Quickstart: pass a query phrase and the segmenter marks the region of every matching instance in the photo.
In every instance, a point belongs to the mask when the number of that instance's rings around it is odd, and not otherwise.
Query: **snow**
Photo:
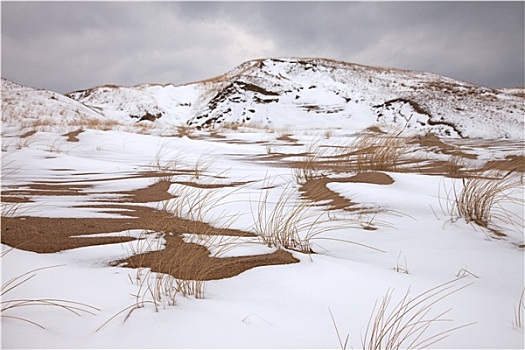
[[[9,348],[165,348],[252,348],[336,348],[338,343],[328,309],[332,310],[340,332],[350,333],[350,345],[358,348],[375,301],[393,287],[397,299],[410,288],[415,295],[464,274],[457,287],[474,283],[435,305],[436,312],[453,308],[449,316],[454,326],[478,322],[454,332],[433,347],[440,348],[523,348],[523,330],[513,329],[513,313],[523,286],[523,252],[511,244],[523,238],[520,231],[502,241],[490,239],[482,230],[460,220],[453,222],[441,209],[440,187],[451,186],[452,179],[417,174],[387,173],[396,181],[391,185],[375,185],[363,183],[329,183],[329,188],[359,203],[365,203],[384,210],[367,218],[379,228],[374,232],[352,227],[322,234],[327,237],[344,239],[382,249],[383,253],[350,243],[317,239],[313,248],[320,254],[308,255],[294,252],[300,263],[290,265],[258,267],[231,278],[206,283],[205,299],[178,297],[176,305],[163,307],[156,312],[151,304],[134,311],[124,323],[125,313],[116,317],[96,333],[97,328],[117,313],[133,304],[137,286],[129,282],[134,270],[121,267],[109,267],[107,263],[126,256],[129,250],[124,243],[75,249],[54,254],[39,254],[13,249],[2,258],[3,281],[37,268],[57,266],[37,272],[35,277],[11,292],[6,298],[58,298],[91,305],[101,310],[80,317],[59,309],[35,306],[11,311],[12,315],[28,318],[46,326],[45,330],[14,319],[2,318],[3,346]],[[80,142],[57,154],[43,148],[44,139],[53,137],[51,133],[37,133],[29,147],[11,150],[6,154],[14,161],[8,166],[18,170],[3,180],[4,186],[48,180],[59,176],[52,169],[70,169],[59,172],[61,181],[73,181],[75,177],[95,186],[84,193],[96,201],[96,192],[132,190],[149,185],[148,179],[108,180],[147,167],[161,150],[166,161],[182,151],[181,166],[189,166],[212,149],[216,157],[207,172],[211,174],[226,171],[224,182],[255,180],[239,189],[219,189],[215,196],[228,203],[210,210],[210,217],[219,217],[224,210],[240,216],[233,227],[248,229],[256,204],[246,204],[259,198],[263,179],[282,189],[294,181],[290,169],[277,167],[269,168],[238,155],[265,154],[265,145],[255,142],[265,138],[269,141],[279,135],[264,133],[230,133],[225,140],[242,138],[252,143],[234,144],[203,139],[167,138],[114,131],[87,130],[80,135]],[[39,216],[97,217],[102,215],[74,205],[87,200],[80,197],[32,197],[36,202],[20,204],[20,211]],[[224,256],[234,256],[267,253],[274,250],[252,240],[238,239],[230,242],[233,246]],[[315,136],[294,134],[304,144]],[[396,272],[394,268],[405,265],[409,273]],[[170,191],[177,194],[183,185],[173,185]],[[336,136],[324,143],[343,143]],[[96,145],[112,145],[96,152]],[[195,238],[189,233],[184,237],[188,242]],[[283,152],[294,147],[281,145]]]
[[[450,309],[444,318],[450,321],[431,324],[427,336],[466,324],[429,348],[451,349],[468,348],[525,348],[523,328],[516,327],[515,314],[524,285],[523,222],[523,185],[508,194],[517,199],[502,204],[515,222],[497,221],[506,237],[498,239],[486,229],[450,214],[450,189],[461,189],[461,180],[441,175],[426,175],[414,172],[386,172],[395,182],[389,185],[328,181],[327,189],[377,212],[358,213],[330,210],[318,203],[307,208],[313,215],[346,219],[344,226],[319,233],[312,241],[313,254],[290,251],[300,261],[294,264],[256,267],[233,277],[205,282],[204,299],[178,294],[174,306],[164,300],[158,309],[148,302],[137,309],[137,293],[150,302],[152,295],[136,279],[138,275],[154,280],[157,276],[149,271],[111,265],[136,250],[141,241],[85,247],[48,254],[40,254],[2,245],[2,283],[29,272],[30,279],[2,296],[2,300],[51,298],[80,303],[80,316],[58,307],[33,305],[4,311],[1,320],[2,348],[339,348],[334,320],[343,339],[349,334],[348,348],[360,348],[373,308],[388,291],[393,291],[392,307],[410,290],[411,297],[453,280],[453,290],[463,288],[432,305],[429,318]],[[291,58],[285,70],[281,61],[265,61],[263,76],[281,76],[280,87],[259,85],[268,90],[301,86],[304,92],[296,102],[294,95],[279,95],[289,105],[253,103],[254,114],[269,127],[254,124],[216,130],[223,138],[215,137],[208,131],[191,130],[189,136],[167,136],[166,128],[182,126],[188,116],[194,116],[207,101],[203,94],[213,83],[189,84],[181,87],[154,85],[118,89],[126,104],[119,113],[117,94],[103,103],[97,94],[75,98],[84,103],[91,101],[91,109],[68,97],[49,98],[49,92],[38,92],[50,123],[31,136],[20,137],[34,128],[25,124],[32,116],[15,120],[2,119],[2,191],[27,190],[34,183],[56,182],[67,185],[90,185],[66,196],[27,195],[33,202],[2,204],[3,213],[18,216],[95,218],[122,217],[122,211],[88,207],[120,198],[123,192],[147,187],[159,179],[135,176],[142,172],[164,168],[175,171],[169,193],[197,200],[207,197],[213,205],[203,211],[204,218],[218,226],[252,231],[260,201],[268,192],[267,211],[275,205],[282,191],[292,191],[290,206],[301,199],[293,169],[278,161],[261,160],[278,152],[293,155],[312,149],[312,145],[335,148],[353,143],[357,132],[372,125],[362,115],[374,116],[367,103],[344,104],[344,111],[325,115],[298,109],[297,105],[316,104],[321,108],[334,108],[343,104],[340,92],[351,78],[362,83],[357,74],[369,72],[364,66],[352,65],[352,73],[343,74],[342,62],[326,69],[315,60],[297,66]],[[478,156],[473,165],[512,155],[523,155],[523,135],[506,126],[496,128],[488,124],[474,131],[465,123],[463,132],[484,137],[488,140],[450,138],[446,141]],[[227,257],[263,254],[275,252],[256,237],[200,237],[186,231],[183,240],[207,246],[212,256]],[[63,132],[77,129],[65,122],[56,101],[81,106],[79,113],[102,120],[117,118],[120,122],[107,130],[84,124],[78,142],[67,142]],[[151,105],[161,106],[164,116],[142,133],[136,123],[129,124],[122,110],[145,111]],[[152,231],[132,230],[99,234],[147,239],[149,250],[163,249],[165,241]],[[236,80],[241,73],[263,82],[257,60],[227,73],[222,79]],[[438,151],[418,150],[410,155],[429,162],[448,158]],[[24,92],[23,87],[2,81],[2,98],[12,98],[15,91]],[[322,70],[331,74],[335,83],[319,82],[310,90],[312,78]],[[186,184],[243,184],[236,186],[202,190]],[[382,79],[401,82],[402,71],[382,71]],[[30,109],[24,95],[10,105],[16,111]],[[152,208],[169,207],[176,199],[143,204]],[[502,130],[509,131],[510,140],[497,140]],[[294,143],[276,139],[287,134],[298,140]],[[412,113],[406,104],[398,105],[402,113]],[[342,123],[340,112],[353,117]],[[396,129],[388,117],[383,125]],[[354,174],[330,174],[333,179]],[[19,319],[40,323],[44,329]],[[202,172],[191,172],[197,164]],[[287,117],[266,119],[265,115]],[[243,114],[241,107],[231,113]],[[130,110],[131,96],[136,97]]]
[[[35,89],[22,89],[16,84],[3,79],[2,90],[10,114],[32,113],[42,119],[46,104],[53,104],[53,119],[58,115],[70,125],[81,125],[88,120],[98,120],[123,125],[147,123],[139,121],[143,118],[157,118],[154,124],[167,128],[187,124],[194,127],[215,128],[243,125],[257,128],[303,130],[322,129],[329,125],[336,127],[342,123],[354,133],[372,126],[396,126],[399,131],[421,135],[430,132],[440,136],[519,139],[523,136],[525,108],[522,88],[504,89],[491,89],[428,73],[366,66],[323,59],[298,59],[286,58],[248,61],[222,76],[204,81],[179,86],[146,84],[133,87],[103,86],[70,93],[66,96]],[[22,101],[35,100],[30,107]]]

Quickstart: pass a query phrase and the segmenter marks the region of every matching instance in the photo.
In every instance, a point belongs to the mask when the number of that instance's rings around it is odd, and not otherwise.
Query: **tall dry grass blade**
[[[25,318],[14,316],[2,315],[1,317],[3,318],[19,320],[20,321],[26,322],[33,325],[38,327],[42,329],[46,329],[45,327],[40,324]]]
[[[515,308],[514,326],[518,329],[524,328],[523,319],[525,311],[525,288],[524,288],[521,293],[520,298],[518,304]]]
[[[333,324],[337,335],[341,350],[346,350],[349,338],[349,334],[347,334],[345,339],[344,343],[343,343],[334,317],[332,312],[330,308],[328,308],[331,318]]]
[[[363,348],[372,349],[394,349],[403,348],[412,349],[426,347],[432,345],[448,336],[450,332],[474,324],[471,323],[447,329],[436,334],[428,334],[429,329],[434,324],[451,320],[443,318],[451,309],[442,312],[433,317],[429,317],[434,306],[447,297],[469,286],[469,284],[456,288],[455,283],[461,279],[459,278],[430,289],[414,297],[410,297],[410,289],[403,295],[397,304],[391,307],[394,290],[389,289],[384,296],[378,308],[376,302],[366,328],[365,334],[362,343]]]
[[[130,316],[132,312],[138,308],[136,305],[130,305],[117,313],[110,318],[106,321],[94,331],[97,332],[104,327],[121,314],[129,310],[129,311],[125,318],[123,322],[125,322]]]

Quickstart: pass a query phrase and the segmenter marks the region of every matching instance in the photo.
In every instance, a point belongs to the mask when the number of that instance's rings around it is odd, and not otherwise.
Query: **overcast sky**
[[[132,85],[143,83],[166,83],[183,84],[220,75],[247,60],[264,57],[323,57],[363,64],[427,71],[489,87],[524,86],[524,2],[253,2],[1,2],[1,76],[21,84],[63,93],[105,84]]]

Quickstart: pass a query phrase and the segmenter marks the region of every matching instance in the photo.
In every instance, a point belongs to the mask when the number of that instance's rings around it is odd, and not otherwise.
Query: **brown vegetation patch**
[[[299,189],[303,196],[314,202],[321,202],[328,201],[328,205],[331,210],[342,209],[350,211],[356,211],[355,207],[357,204],[331,190],[326,186],[328,182],[333,182],[330,178],[323,177],[311,179],[306,182]]]
[[[384,173],[380,172],[367,172],[365,173],[359,173],[349,178],[345,179],[344,183],[345,182],[364,183],[382,185],[389,185],[394,183],[394,180],[388,175]]]
[[[214,131],[210,131],[209,135],[211,138],[220,139],[225,139],[228,138],[224,135],[219,133],[220,132]]]
[[[406,173],[411,173],[416,172],[420,174],[427,175],[442,175],[451,177],[455,178],[459,178],[465,176],[465,171],[461,169],[461,165],[453,163],[449,161],[434,160],[430,161],[419,160],[415,159],[408,166],[399,172]]]

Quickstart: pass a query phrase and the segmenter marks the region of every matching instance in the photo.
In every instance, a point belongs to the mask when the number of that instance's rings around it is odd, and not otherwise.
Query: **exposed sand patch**
[[[78,135],[84,131],[83,129],[79,129],[79,130],[74,131],[61,135],[68,137],[66,141],[69,142],[79,142]]]
[[[483,170],[489,170],[494,169],[492,170],[512,171],[525,172],[525,156],[521,155],[520,156],[514,155],[510,155],[512,156],[507,156],[505,160],[495,160],[487,162]]]
[[[256,155],[251,157],[250,160],[266,161],[270,162],[279,161],[283,160],[287,158],[300,157],[305,157],[309,155],[310,154],[306,152],[296,153],[288,153],[272,152],[268,154],[266,154]],[[290,166],[290,163],[285,165]]]
[[[31,130],[33,131],[29,131],[19,136],[21,138],[27,138],[37,133],[37,131],[35,130]]]
[[[2,191],[2,195],[13,196],[24,196],[28,195],[49,196],[74,196],[81,195],[83,189],[92,188],[92,185],[80,185],[58,184],[53,184],[35,183],[21,186],[15,190],[6,190]]]
[[[165,234],[166,245],[164,250],[142,254],[117,262],[132,267],[149,267],[158,272],[169,273],[179,278],[207,280],[231,277],[257,266],[293,263],[298,262],[289,252],[279,251],[269,254],[250,256],[225,258],[211,257],[207,247],[182,241],[182,234],[187,233],[206,235],[256,237],[253,233],[240,230],[215,227],[207,223],[175,217],[170,213],[138,205],[127,205],[118,203],[138,203],[155,202],[173,198],[167,191],[171,183],[167,181],[160,181],[142,189],[117,193],[126,196],[106,205],[83,205],[78,207],[97,209],[101,212],[119,215],[119,218],[106,219],[96,218],[53,218],[24,216],[20,217],[2,217],[1,242],[10,246],[38,253],[54,253],[64,250],[90,246],[128,242],[136,239],[125,235],[118,237],[84,237],[88,235],[116,232],[124,232],[134,229],[141,229]],[[31,195],[43,193],[47,195],[87,195],[80,191],[91,185],[64,185],[39,183],[28,185]],[[23,200],[19,197],[8,197],[14,200]]]
[[[255,182],[255,180],[250,181],[240,182],[236,182],[221,184],[215,184],[191,182],[189,181],[173,182],[173,183],[191,187],[205,189],[214,189],[223,188],[234,187],[243,186],[247,184]]]
[[[27,203],[32,202],[32,200],[26,197],[10,196],[8,195],[7,197],[3,192],[0,197],[0,202],[9,203]]]
[[[350,177],[344,178],[337,178],[321,177],[310,179],[298,189],[302,192],[303,196],[314,202],[320,202],[328,206],[330,210],[342,209],[348,211],[355,211],[366,212],[371,209],[367,209],[345,197],[331,190],[327,186],[328,183],[336,182],[343,183],[364,183],[382,185],[389,185],[394,183],[394,180],[386,174],[379,172],[369,172],[365,173],[360,173]]]
[[[459,147],[448,144],[443,142],[443,141],[433,134],[428,134],[424,136],[416,139],[409,143],[415,144],[413,143],[418,144],[425,148],[437,148],[441,153],[449,155],[453,155],[468,159],[478,159],[476,154],[467,153],[460,150]]]
[[[255,236],[251,233],[237,230],[217,228],[205,223],[192,221],[175,217],[166,212],[140,206],[128,205],[97,205],[95,206],[78,206],[89,208],[107,209],[104,213],[121,214],[122,218],[109,219],[93,218],[51,218],[22,216],[24,217],[3,217],[1,230],[2,234],[2,243],[25,250],[41,253],[52,253],[74,248],[133,240],[133,238],[125,237],[113,237],[75,238],[75,236],[125,231],[133,229],[140,229],[179,234],[191,232],[198,234],[240,236]]]
[[[291,143],[296,144],[299,140],[292,137],[291,138],[291,134],[283,134],[276,138],[276,140],[283,141]]]
[[[172,199],[172,198],[176,197],[167,192],[172,182],[164,181],[160,181],[147,187],[132,191],[115,192],[125,196],[120,202],[127,202],[142,203],[153,202]]]
[[[292,257],[290,253],[279,249],[275,253],[240,257],[230,257],[226,258],[210,257],[208,249],[203,246],[196,244],[184,242],[181,236],[168,236],[163,237],[167,240],[165,249],[137,255],[116,262],[116,264],[124,264],[131,267],[150,267],[154,271],[169,274],[177,278],[189,280],[211,280],[232,277],[252,268],[260,266],[294,263],[300,261]]]

